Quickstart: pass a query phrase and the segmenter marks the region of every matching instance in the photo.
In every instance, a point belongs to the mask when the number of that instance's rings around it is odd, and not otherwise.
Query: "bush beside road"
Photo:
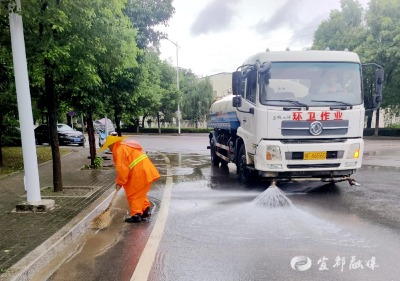
[[[387,136],[396,137],[400,137],[400,129],[390,128],[383,128],[379,129],[379,136]],[[374,134],[375,129],[364,129],[364,136],[373,136]]]
[[[181,133],[209,133],[212,129],[210,128],[181,128]],[[158,133],[158,128],[140,128],[139,131],[139,133]],[[161,133],[166,133],[170,134],[173,133],[178,133],[178,128],[161,128]],[[136,130],[128,129],[122,129],[122,132],[127,133],[136,133]]]

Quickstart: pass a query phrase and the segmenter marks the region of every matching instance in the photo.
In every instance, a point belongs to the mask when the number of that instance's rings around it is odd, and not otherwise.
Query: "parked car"
[[[80,132],[73,129],[69,126],[65,124],[57,124],[57,129],[59,140],[60,145],[75,144],[77,144],[82,147],[85,141],[84,135]],[[36,143],[39,144],[45,143],[49,143],[49,139],[48,124],[38,126],[35,130],[35,135]]]

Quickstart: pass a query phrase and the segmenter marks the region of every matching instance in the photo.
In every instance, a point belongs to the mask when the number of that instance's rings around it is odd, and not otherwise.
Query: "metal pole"
[[[178,52],[179,48],[178,46],[178,42],[176,42],[176,52],[177,68],[177,88],[179,93],[179,74],[178,57]],[[182,133],[181,132],[181,120],[180,103],[178,99],[178,134]]]
[[[108,135],[108,128],[107,119],[107,115],[105,115],[105,129],[106,139]]]
[[[27,66],[23,27],[22,17],[19,15],[14,13],[10,13],[10,28],[12,47],[13,60],[15,80],[17,96],[19,117],[23,154],[23,158],[26,182],[27,199],[28,203],[37,203],[41,201],[39,177],[35,141],[30,91]],[[21,0],[16,0],[17,10],[21,10]]]
[[[85,127],[84,123],[83,114],[81,116],[82,130],[83,135],[84,139],[83,148],[85,148],[85,144],[86,140],[85,135]]]

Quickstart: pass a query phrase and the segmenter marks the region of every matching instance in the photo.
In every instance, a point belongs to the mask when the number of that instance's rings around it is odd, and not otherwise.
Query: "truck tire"
[[[246,146],[242,145],[239,151],[238,160],[237,164],[238,163],[237,167],[239,172],[239,178],[241,183],[245,185],[251,183],[254,176],[254,172],[248,169],[247,166],[246,154],[245,147]]]
[[[211,160],[213,166],[219,166],[219,165],[221,161],[221,159],[216,155],[216,151],[214,143],[214,141],[212,138],[210,141]]]

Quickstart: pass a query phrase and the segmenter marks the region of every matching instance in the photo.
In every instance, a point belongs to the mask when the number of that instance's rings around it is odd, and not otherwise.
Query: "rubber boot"
[[[142,216],[140,217],[145,218],[152,216],[151,215],[151,211],[150,207],[147,207],[143,212]]]
[[[125,219],[125,222],[130,223],[137,223],[143,220],[142,219],[142,218],[140,214],[137,214],[135,215],[130,218]]]

